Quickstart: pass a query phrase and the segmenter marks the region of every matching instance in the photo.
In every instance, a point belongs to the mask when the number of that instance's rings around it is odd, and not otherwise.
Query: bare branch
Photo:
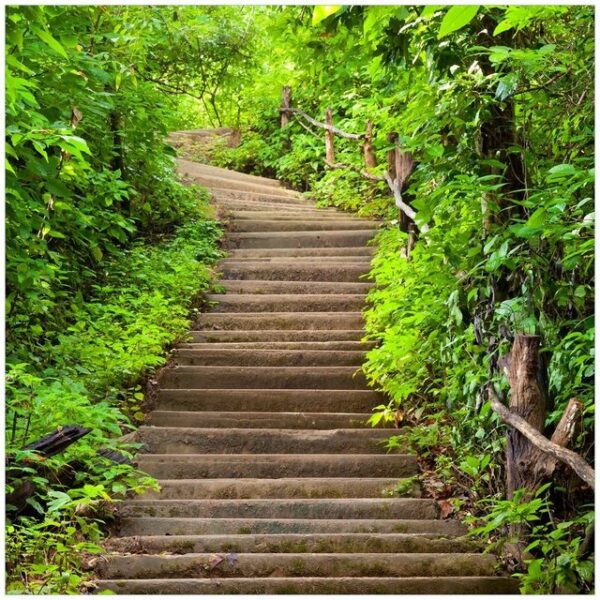
[[[349,139],[363,139],[365,134],[354,134],[343,131],[333,126],[317,121],[301,110],[296,108],[279,108],[279,112],[289,112],[293,114],[297,114],[301,116],[313,125],[326,130],[341,137]]]
[[[518,431],[530,441],[534,445],[543,452],[564,463],[571,467],[580,478],[593,490],[595,486],[595,471],[580,455],[549,440],[528,423],[521,417],[512,412],[504,405],[491,385],[487,388],[492,409],[499,415],[503,422],[509,425]]]

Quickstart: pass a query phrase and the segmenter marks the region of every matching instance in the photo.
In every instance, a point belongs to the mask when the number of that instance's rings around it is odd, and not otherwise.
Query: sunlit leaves
[[[448,9],[442,20],[438,34],[438,39],[445,37],[451,33],[460,29],[467,25],[477,14],[479,10],[479,5],[455,5]]]
[[[343,5],[316,5],[313,10],[312,21],[312,25],[316,25],[330,16],[334,14],[340,10]]]

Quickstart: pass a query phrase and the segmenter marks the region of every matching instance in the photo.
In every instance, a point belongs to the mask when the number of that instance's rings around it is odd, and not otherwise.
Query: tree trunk
[[[508,378],[511,390],[509,411],[521,417],[538,432],[543,432],[546,409],[545,371],[545,366],[539,355],[540,337],[536,336],[517,334],[508,359],[504,361],[508,368]],[[539,455],[538,449],[518,431],[510,429],[507,436],[507,497],[511,499],[516,489],[528,487],[536,480],[535,471]]]

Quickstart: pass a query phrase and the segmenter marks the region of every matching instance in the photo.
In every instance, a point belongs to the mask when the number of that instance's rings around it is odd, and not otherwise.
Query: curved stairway
[[[369,345],[362,343],[361,308],[369,285],[361,276],[368,272],[376,223],[328,209],[319,209],[275,181],[181,160],[180,169],[187,178],[210,188],[225,221],[229,221],[229,257],[222,262],[221,292],[210,297],[215,309],[199,317],[188,343],[181,343],[174,352],[175,365],[161,377],[157,406],[138,433],[146,451],[138,456],[138,465],[159,480],[162,490],[125,502],[119,510],[119,536],[108,540],[106,560],[98,561],[99,588],[127,594],[294,593],[438,593],[455,594],[516,592],[514,580],[494,575],[494,558],[476,551],[457,521],[441,520],[434,500],[421,498],[415,486],[406,498],[393,493],[400,480],[418,473],[414,455],[385,453],[382,443],[389,431],[364,427],[371,409],[382,400],[368,388],[358,368]]]

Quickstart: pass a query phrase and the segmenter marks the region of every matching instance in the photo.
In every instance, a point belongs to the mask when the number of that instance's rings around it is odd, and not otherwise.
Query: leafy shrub
[[[38,516],[12,517],[7,533],[8,590],[41,593],[77,592],[85,582],[78,553],[97,552],[111,504],[129,491],[138,492],[153,484],[151,479],[127,465],[115,465],[95,455],[100,448],[109,448],[130,456],[137,446],[119,437],[134,429],[134,422],[143,417],[139,407],[145,399],[140,385],[143,378],[165,362],[165,350],[185,333],[189,326],[190,305],[199,292],[208,288],[211,280],[210,264],[221,255],[215,246],[221,231],[215,222],[200,216],[178,229],[175,236],[163,236],[160,244],[152,245],[140,240],[116,258],[104,263],[104,275],[92,288],[92,298],[74,308],[69,326],[46,337],[39,336],[37,350],[33,354],[29,346],[11,345],[8,360],[7,391],[7,450],[18,459],[12,469],[9,491],[33,476],[38,488],[28,504]],[[73,423],[91,428],[91,432],[60,455],[46,461],[44,473],[35,475],[22,461],[28,457],[18,450],[29,442],[60,426]],[[55,481],[56,475],[75,459],[81,464],[71,489],[63,489]]]

